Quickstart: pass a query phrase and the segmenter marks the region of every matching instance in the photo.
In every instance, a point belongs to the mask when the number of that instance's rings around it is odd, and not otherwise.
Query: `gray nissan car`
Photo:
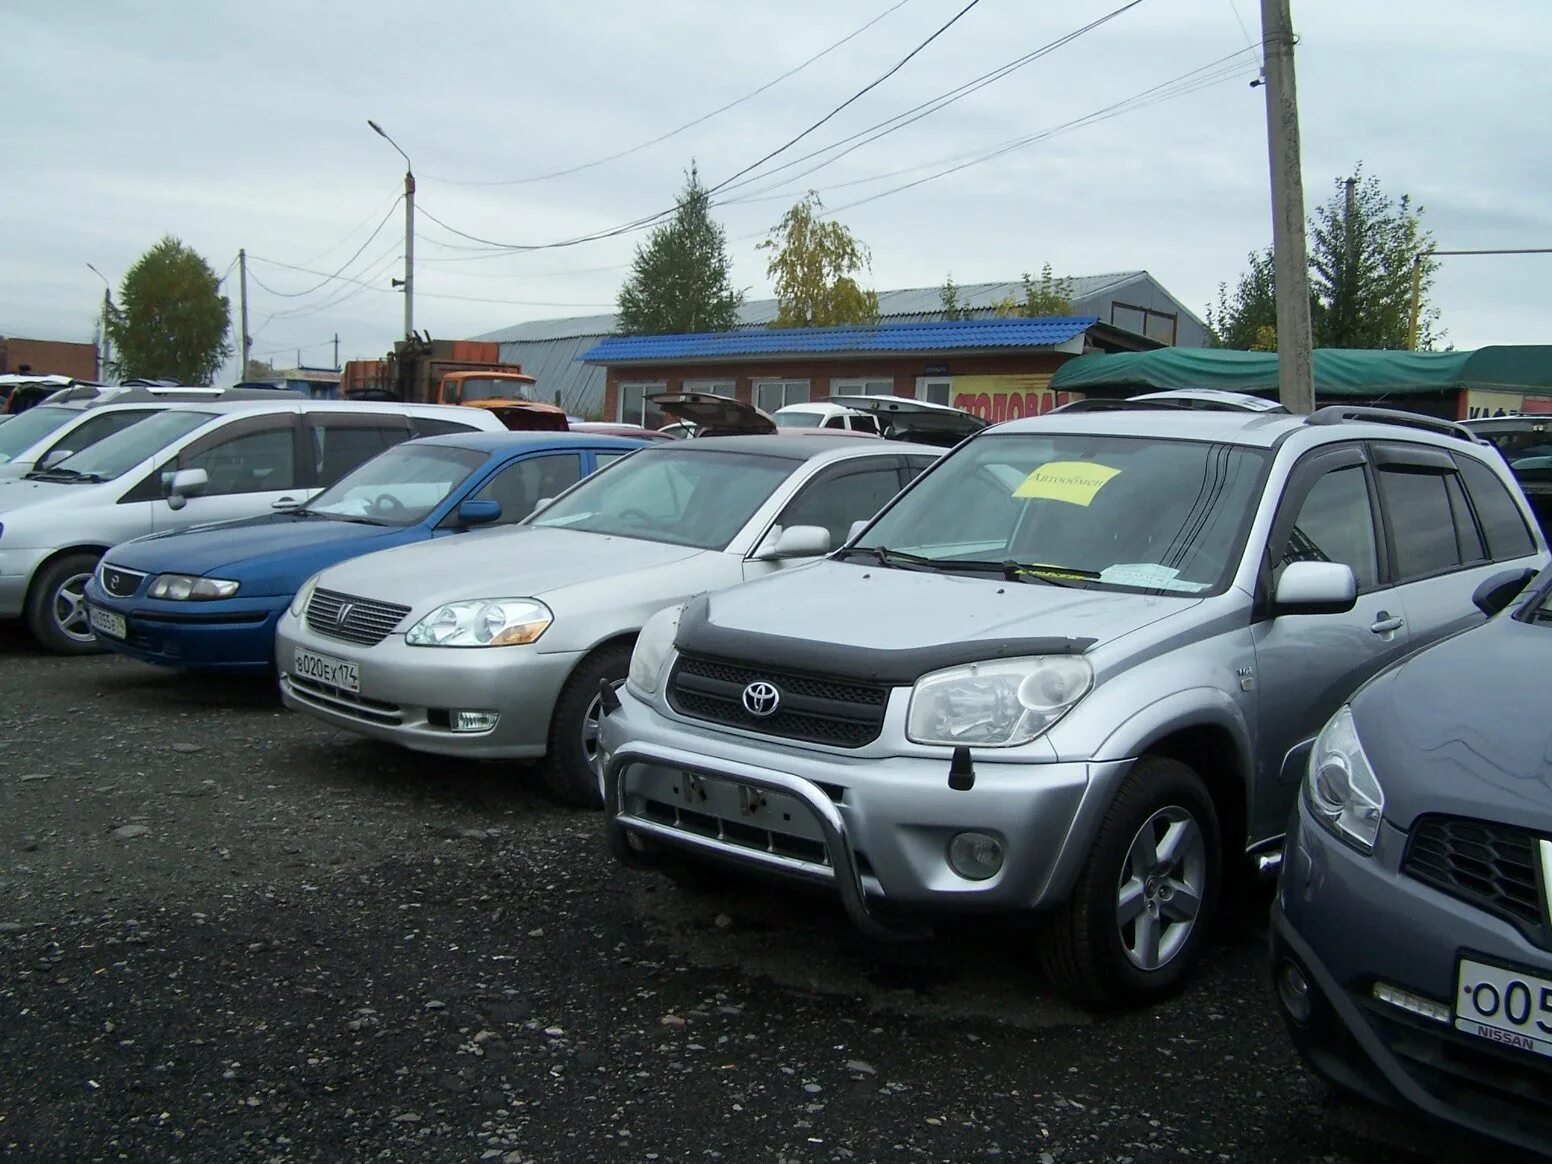
[[[1049,980],[1076,998],[1101,1006],[1143,1003],[1177,989],[1200,949],[1225,880],[1247,876],[1254,857],[1274,862],[1312,743],[1326,721],[1362,682],[1415,650],[1484,621],[1472,594],[1488,575],[1547,563],[1547,549],[1503,460],[1456,424],[1382,410],[1332,407],[1304,417],[1245,408],[1211,412],[1158,402],[1106,402],[991,427],[961,443],[825,562],[704,596],[659,614],[644,627],[602,732],[611,848],[626,862],[714,861],[833,891],[862,928],[879,934],[917,931],[937,913],[1037,911],[1045,929],[1037,948]]]
[[[1549,570],[1518,599],[1523,571],[1484,582],[1480,598],[1485,609],[1512,604],[1486,624],[1411,657],[1368,683],[1331,718],[1316,742],[1288,838],[1273,920],[1273,973],[1287,1025],[1307,1063],[1346,1090],[1435,1117],[1526,1149],[1552,1155],[1552,727],[1552,576]]]

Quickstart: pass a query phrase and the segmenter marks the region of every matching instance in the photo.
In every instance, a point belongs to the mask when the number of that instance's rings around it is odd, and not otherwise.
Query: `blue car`
[[[554,497],[586,475],[645,445],[644,441],[576,433],[524,432],[474,432],[415,440],[396,445],[363,464],[302,507],[267,516],[140,538],[110,549],[85,589],[90,618],[99,641],[114,651],[145,662],[180,668],[240,674],[268,674],[273,668],[275,624],[303,583],[317,571],[353,557],[441,537],[478,536],[473,527],[513,524],[528,516],[541,499]]]

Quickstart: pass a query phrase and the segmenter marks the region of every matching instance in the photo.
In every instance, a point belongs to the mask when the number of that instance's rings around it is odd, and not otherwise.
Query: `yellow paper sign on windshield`
[[[1090,504],[1099,490],[1122,470],[1093,463],[1069,461],[1058,461],[1039,466],[1017,487],[1012,496],[1016,498],[1055,500],[1086,507]]]

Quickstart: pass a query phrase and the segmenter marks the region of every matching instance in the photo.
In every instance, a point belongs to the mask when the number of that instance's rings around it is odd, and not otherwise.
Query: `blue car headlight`
[[[1366,854],[1374,850],[1385,801],[1383,790],[1363,749],[1350,707],[1344,705],[1326,725],[1315,741],[1304,786],[1306,803],[1312,815],[1331,833]]]
[[[178,601],[204,601],[230,598],[238,592],[240,584],[236,581],[178,574],[161,574],[154,579],[147,593],[149,598]]]

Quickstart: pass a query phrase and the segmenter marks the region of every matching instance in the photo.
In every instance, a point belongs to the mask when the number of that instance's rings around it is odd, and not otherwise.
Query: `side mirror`
[[[530,512],[530,516],[537,514],[552,504],[555,499],[551,497],[545,497],[538,500],[538,501]]]
[[[1294,562],[1287,566],[1277,584],[1274,599],[1274,614],[1279,615],[1335,614],[1348,612],[1355,605],[1357,593],[1356,577],[1349,565],[1333,562]]]
[[[782,529],[772,544],[762,548],[752,556],[755,560],[768,561],[822,556],[830,551],[830,538],[828,530],[822,527],[798,525]]]
[[[173,473],[168,484],[168,505],[175,510],[179,510],[186,505],[188,497],[198,495],[208,486],[208,473],[204,468],[181,469]]]
[[[847,544],[854,542],[867,527],[871,522],[867,519],[861,519],[852,523],[849,529],[846,540]]]
[[[35,467],[37,471],[45,471],[57,465],[67,458],[73,455],[74,450],[59,448],[50,451],[38,461]]]
[[[1474,591],[1472,600],[1476,607],[1490,618],[1505,609],[1519,596],[1537,573],[1529,567],[1497,573],[1484,580]]]
[[[503,514],[500,503],[492,499],[467,499],[460,504],[456,513],[458,525],[467,527],[497,522]]]

